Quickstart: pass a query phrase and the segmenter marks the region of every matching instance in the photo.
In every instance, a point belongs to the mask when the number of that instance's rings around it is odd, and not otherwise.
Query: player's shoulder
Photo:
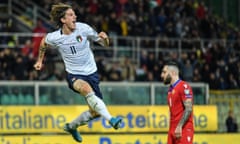
[[[76,22],[76,27],[79,29],[89,28],[90,26],[86,23],[80,22]]]
[[[52,32],[50,32],[48,33],[45,38],[45,42],[48,44],[53,45],[57,42],[56,41],[60,39],[61,35],[61,30],[60,29]]]
[[[182,87],[186,89],[186,88],[190,88],[191,87],[189,83],[183,80],[182,79],[180,83],[181,87]]]
[[[52,32],[49,32],[46,36],[47,38],[53,40],[51,39],[55,39],[59,37],[60,35],[61,37],[61,30],[60,29]]]

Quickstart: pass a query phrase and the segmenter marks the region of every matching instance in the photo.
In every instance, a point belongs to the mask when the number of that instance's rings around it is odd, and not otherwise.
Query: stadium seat
[[[9,104],[12,105],[17,105],[18,103],[18,99],[16,95],[14,94],[10,94],[9,97]]]
[[[198,94],[194,96],[195,105],[196,104],[202,105],[205,104],[205,99],[203,95]]]
[[[9,105],[10,103],[9,95],[5,94],[4,93],[1,97],[1,104],[4,105]]]
[[[39,100],[39,104],[41,105],[45,105],[50,104],[50,102],[47,95],[40,95]]]
[[[84,105],[86,105],[85,98],[84,100],[83,96],[81,96],[77,94],[77,95],[70,96],[73,97],[73,104]]]
[[[25,96],[25,103],[23,104],[29,105],[33,105],[34,103],[34,99],[32,95],[28,94],[26,95]]]
[[[24,95],[20,93],[17,97],[18,101],[18,105],[23,105],[25,103],[25,99]]]
[[[163,105],[167,104],[167,99],[165,95],[157,94],[156,95],[155,99],[156,97],[155,102],[157,104],[159,104]]]
[[[110,95],[106,94],[104,95],[103,96],[103,101],[107,104],[111,104],[111,99]]]

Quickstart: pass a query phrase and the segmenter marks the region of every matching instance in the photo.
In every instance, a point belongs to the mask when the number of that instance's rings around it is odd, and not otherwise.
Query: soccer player
[[[163,83],[170,86],[168,90],[168,95],[167,99],[170,112],[170,126],[168,134],[168,144],[192,144],[193,142],[194,129],[193,120],[193,96],[192,89],[188,83],[184,81],[179,78],[179,69],[176,63],[172,62],[170,62],[165,65],[164,66],[161,73],[161,78],[163,79]]]
[[[121,123],[122,119],[119,117],[112,117],[107,108],[105,104],[102,100],[102,95],[99,86],[99,79],[97,71],[97,68],[93,53],[90,47],[90,40],[96,42],[105,47],[109,46],[109,39],[106,33],[104,32],[97,33],[94,29],[87,24],[75,21],[77,17],[73,9],[70,5],[62,3],[58,3],[60,4],[53,5],[50,14],[52,22],[55,22],[58,29],[55,31],[47,34],[41,41],[38,58],[34,66],[36,70],[41,70],[43,65],[43,61],[46,49],[50,47],[54,47],[58,49],[61,55],[65,65],[65,69],[67,73],[67,80],[69,88],[85,97],[87,103],[90,109],[81,114],[75,119],[71,122],[64,125],[64,130],[70,133],[77,142],[82,142],[82,138],[80,134],[77,130],[78,127],[87,124],[91,120],[100,116],[104,117],[110,124],[114,129],[118,129]]]

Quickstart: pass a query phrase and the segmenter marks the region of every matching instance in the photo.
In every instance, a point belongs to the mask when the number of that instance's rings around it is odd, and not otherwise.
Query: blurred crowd
[[[230,40],[239,38],[239,32],[235,28],[227,26],[229,24],[223,20],[216,17],[212,14],[211,9],[206,6],[203,0],[110,0],[92,0],[84,1],[70,0],[72,1],[64,0],[54,0],[52,1],[45,0],[41,1],[36,1],[40,6],[50,12],[52,4],[62,2],[71,4],[76,11],[79,21],[86,22],[94,27],[98,30],[102,30],[107,32],[111,35],[134,36],[146,36],[157,37],[155,36],[178,38],[206,38],[208,39],[225,38]]]
[[[206,6],[201,0],[111,0],[113,1],[103,0],[74,1],[56,0],[52,1],[44,0],[35,2],[49,12],[52,4],[60,2],[67,2],[73,5],[78,17],[79,21],[88,23],[98,31],[102,30],[107,32],[110,36],[132,36],[157,38],[167,40],[167,42],[158,47],[169,48],[176,46],[168,41],[172,38],[188,39],[197,40],[212,40],[207,42],[202,45],[197,44],[190,40],[186,40],[182,45],[183,51],[179,54],[172,52],[159,52],[158,57],[152,52],[148,51],[148,47],[152,46],[151,42],[144,42],[141,46],[141,56],[138,63],[133,62],[127,56],[113,62],[108,60],[103,57],[96,57],[96,59],[99,70],[100,77],[102,81],[150,81],[161,82],[160,74],[163,64],[167,61],[172,60],[177,62],[182,70],[181,75],[182,79],[191,82],[204,82],[209,83],[210,89],[240,89],[240,34],[237,28],[229,26],[224,20],[213,16],[211,9]],[[44,69],[42,72],[38,72],[33,69],[33,65],[36,59],[39,42],[41,37],[33,38],[26,41],[24,46],[20,47],[16,44],[10,44],[11,40],[6,41],[8,45],[14,45],[16,48],[10,48],[0,49],[0,80],[65,80],[64,66],[61,60],[55,58],[57,54],[52,50],[48,50]],[[33,33],[45,33],[50,31],[48,27],[44,27],[44,22],[39,21],[38,25],[33,31]],[[214,41],[219,38],[223,41]]]

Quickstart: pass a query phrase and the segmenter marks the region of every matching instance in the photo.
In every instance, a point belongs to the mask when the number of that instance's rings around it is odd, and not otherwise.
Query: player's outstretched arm
[[[108,47],[110,42],[109,41],[108,35],[104,32],[101,32],[97,35],[101,38],[98,42],[99,44],[105,47]]]
[[[34,68],[37,70],[41,70],[43,65],[43,61],[46,49],[47,48],[47,44],[45,42],[45,37],[43,37],[40,44],[38,58],[35,64],[34,63]]]

